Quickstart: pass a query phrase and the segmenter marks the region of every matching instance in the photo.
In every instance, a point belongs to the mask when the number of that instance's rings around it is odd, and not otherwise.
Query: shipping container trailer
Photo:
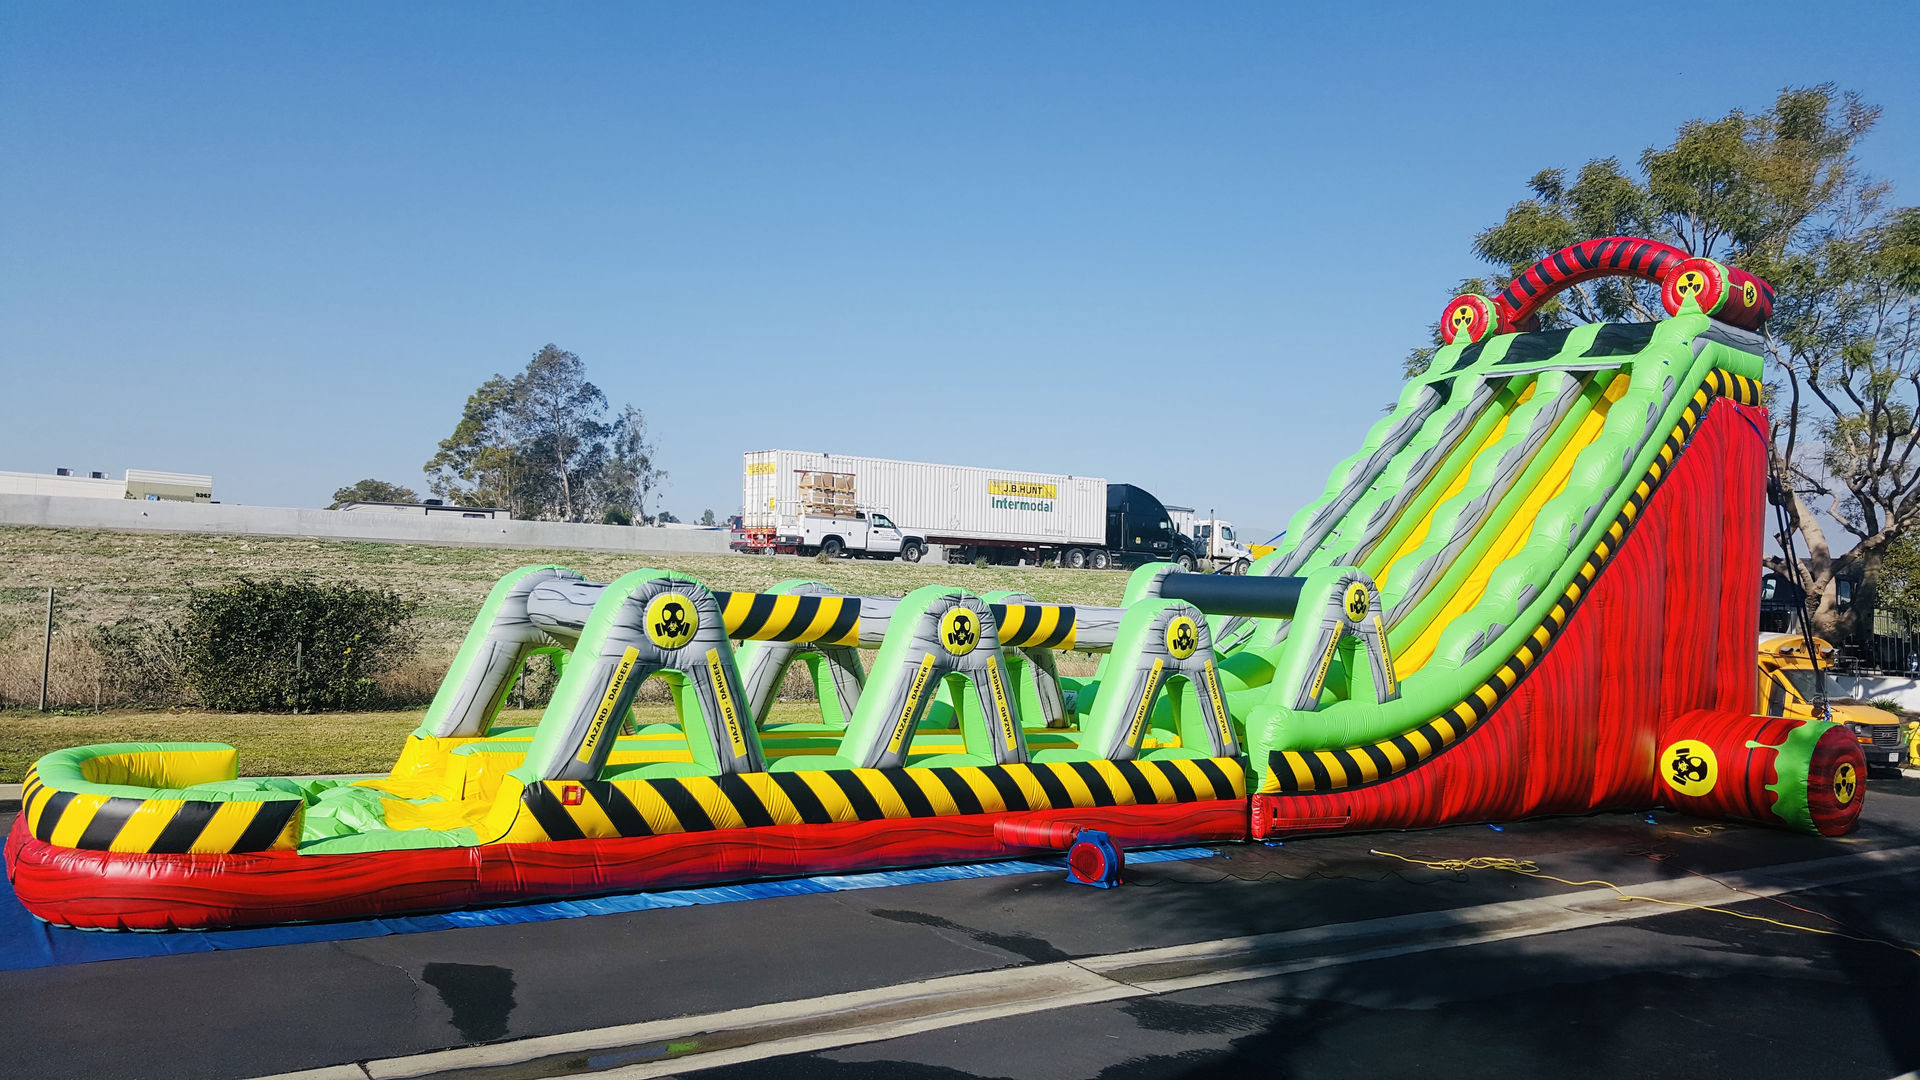
[[[940,545],[950,561],[1039,564],[1049,559],[1073,568],[1133,567],[1149,561],[1176,561],[1191,567],[1197,548],[1172,523],[1160,500],[1134,485],[1108,484],[1103,478],[770,449],[744,454],[742,521],[732,547],[743,552],[820,553],[916,560],[932,545]]]

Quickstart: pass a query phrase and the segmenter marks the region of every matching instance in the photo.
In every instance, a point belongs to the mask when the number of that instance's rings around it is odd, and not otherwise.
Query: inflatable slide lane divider
[[[1252,567],[1249,574],[1292,575],[1337,562],[1361,564],[1435,469],[1446,462],[1457,442],[1409,432],[1429,416],[1455,426],[1459,417],[1445,407],[1449,397],[1465,401],[1454,380],[1471,381],[1477,395],[1503,383],[1489,382],[1549,368],[1569,371],[1606,366],[1589,358],[1638,352],[1633,341],[1614,342],[1614,336],[1633,337],[1639,326],[1607,326],[1581,362],[1543,362],[1530,350],[1517,356],[1483,355],[1494,335],[1537,330],[1537,308],[1565,287],[1602,276],[1634,276],[1661,284],[1666,310],[1677,315],[1688,302],[1725,324],[1750,332],[1765,322],[1772,309],[1772,287],[1749,274],[1654,241],[1614,237],[1580,243],[1539,262],[1495,300],[1469,295],[1452,300],[1442,320],[1443,344],[1427,372],[1411,381],[1394,412],[1376,424],[1361,452],[1337,465],[1324,495],[1294,516],[1278,549]],[[1348,539],[1341,536],[1349,512],[1369,505],[1376,502],[1360,531]],[[1404,449],[1419,451],[1403,460],[1393,452]],[[1222,639],[1242,626],[1236,623],[1222,629]],[[1496,420],[1505,412],[1497,407],[1485,413]],[[1528,334],[1545,342],[1557,335]]]
[[[1406,532],[1426,517],[1433,504],[1463,484],[1474,456],[1457,453],[1462,446],[1484,446],[1500,437],[1513,408],[1524,404],[1537,389],[1535,380],[1482,370],[1469,376],[1496,404],[1477,415],[1457,415],[1458,433],[1443,432],[1430,440],[1425,433],[1402,454],[1396,457],[1353,512],[1362,522],[1357,530],[1343,527],[1330,534],[1327,542],[1294,572],[1303,574],[1327,565],[1366,565],[1381,545],[1395,551]]]
[[[1535,391],[1530,373],[1503,370],[1464,343],[1442,347],[1427,371],[1410,382],[1393,412],[1375,424],[1360,452],[1336,465],[1323,496],[1293,516],[1278,547],[1249,572],[1275,576],[1292,576],[1337,562],[1352,562],[1380,541],[1412,501],[1425,495],[1435,477],[1443,488],[1459,461],[1456,451],[1467,446],[1482,446]],[[1362,521],[1357,529],[1349,524],[1351,517]]]
[[[1422,575],[1412,592],[1451,565],[1454,556],[1515,485],[1534,475],[1569,435],[1566,419],[1586,417],[1600,391],[1573,373],[1611,366],[1591,357],[1618,355],[1618,350],[1587,351],[1582,357],[1552,356],[1550,364],[1511,368],[1504,353],[1463,344],[1443,347],[1429,371],[1418,379],[1441,391],[1462,381],[1474,387],[1470,395],[1452,390],[1472,403],[1470,409],[1435,411],[1424,429],[1370,479],[1371,488],[1351,504],[1351,519],[1327,523],[1313,552],[1298,549],[1252,567],[1249,575],[1305,574],[1329,566],[1353,564],[1381,576],[1415,547],[1425,543],[1438,521],[1440,537],[1421,550]],[[1250,619],[1222,620],[1217,634],[1227,650],[1245,644],[1272,649],[1288,637],[1288,623],[1270,624],[1266,635],[1251,636]],[[1410,590],[1401,582],[1390,593],[1400,600]],[[1583,340],[1567,350],[1588,349]],[[1302,523],[1298,514],[1288,532]]]
[[[1388,620],[1401,682],[1417,686],[1419,699],[1429,707],[1449,694],[1462,695],[1496,670],[1499,653],[1515,650],[1558,593],[1574,581],[1583,558],[1626,504],[1635,486],[1656,465],[1665,439],[1680,422],[1713,367],[1725,367],[1728,374],[1759,374],[1758,356],[1726,348],[1704,357],[1688,343],[1712,325],[1708,319],[1692,314],[1655,325],[1651,333],[1630,335],[1624,377],[1614,376],[1606,408],[1598,408],[1556,440],[1557,449],[1540,461],[1511,496],[1483,516],[1453,566],[1429,585],[1424,596],[1402,598],[1413,610]],[[1516,353],[1561,357],[1604,334],[1606,327],[1590,326],[1568,331],[1495,339],[1504,363]],[[1312,743],[1281,744],[1289,748],[1324,747],[1331,729],[1310,736]],[[1357,743],[1385,737],[1371,728],[1346,740]],[[1523,348],[1529,336],[1551,339],[1537,349]],[[1386,726],[1409,719],[1400,709]]]
[[[1471,569],[1473,552],[1491,540],[1486,525],[1503,522],[1532,491],[1532,486],[1570,440],[1605,389],[1569,372],[1546,372],[1535,383],[1550,388],[1513,413],[1516,422],[1501,439],[1481,449],[1460,492],[1432,510],[1431,524],[1421,545],[1381,568],[1389,600],[1386,624],[1396,631],[1406,616],[1436,591],[1444,593]]]
[[[1522,551],[1542,522],[1553,516],[1549,504],[1559,498],[1564,505],[1572,479],[1581,467],[1596,459],[1588,450],[1604,435],[1612,404],[1629,390],[1632,377],[1609,373],[1592,383],[1595,403],[1578,421],[1572,419],[1544,450],[1514,494],[1479,523],[1478,534],[1461,551],[1455,563],[1423,597],[1403,597],[1402,604],[1411,609],[1408,618],[1388,620],[1400,662],[1398,674],[1404,681],[1435,656],[1444,632],[1461,624],[1458,617],[1484,601],[1496,572]],[[1609,496],[1616,485],[1606,486]]]

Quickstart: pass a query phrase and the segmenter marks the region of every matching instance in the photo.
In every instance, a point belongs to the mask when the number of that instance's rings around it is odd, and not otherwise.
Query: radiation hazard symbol
[[[979,642],[981,628],[978,614],[963,606],[955,606],[947,611],[941,618],[939,626],[940,642],[947,652],[956,656],[962,656],[972,652]]]
[[[1712,791],[1717,781],[1718,771],[1717,759],[1712,749],[1703,742],[1695,740],[1683,740],[1669,745],[1660,755],[1658,763],[1662,778],[1667,785],[1680,794],[1695,797],[1705,796]]]
[[[1707,277],[1702,271],[1695,269],[1688,269],[1683,271],[1674,286],[1675,295],[1683,299],[1690,296],[1698,298],[1707,287]]]
[[[1834,771],[1832,782],[1832,788],[1836,802],[1841,806],[1849,805],[1858,790],[1858,778],[1855,766],[1850,762],[1841,762]]]
[[[1449,321],[1451,328],[1456,335],[1466,332],[1470,329],[1478,316],[1478,312],[1475,307],[1469,304],[1462,303],[1453,308],[1449,316]]]
[[[1742,284],[1743,301],[1745,306],[1750,309],[1758,306],[1758,289],[1754,282],[1749,280]]]
[[[1196,622],[1191,618],[1185,615],[1176,617],[1168,623],[1165,634],[1166,649],[1174,658],[1184,660],[1193,655],[1198,646],[1198,636]]]
[[[657,595],[649,604],[646,613],[646,629],[649,639],[661,649],[670,650],[682,647],[692,640],[699,626],[699,618],[694,603],[685,595],[674,591]]]
[[[1447,344],[1467,344],[1476,341],[1492,329],[1498,318],[1489,301],[1478,295],[1469,294],[1457,297],[1449,303],[1442,320],[1442,340]]]
[[[1364,582],[1355,581],[1348,586],[1345,592],[1343,602],[1343,610],[1346,617],[1350,622],[1361,623],[1367,616],[1371,601],[1370,591]]]

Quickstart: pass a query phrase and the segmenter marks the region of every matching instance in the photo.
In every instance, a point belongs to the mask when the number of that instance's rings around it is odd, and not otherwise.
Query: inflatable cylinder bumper
[[[714,594],[732,639],[849,645],[876,649],[884,644],[903,599],[894,597],[838,596],[825,592],[798,594],[723,592]],[[988,604],[1004,647],[1102,652],[1111,648],[1124,609],[1041,604],[1029,600]]]
[[[1706,818],[1734,818],[1828,836],[1844,835],[1852,830],[1864,805],[1865,757],[1856,737],[1842,724],[1798,719],[1757,717],[1698,709],[1662,724],[1653,798],[1676,811]]]
[[[1078,623],[1076,608],[1042,604],[1025,593],[1001,591],[988,593],[983,597],[988,603],[1000,637],[1006,662],[1019,699],[1023,719],[1029,723],[1039,722],[1048,727],[1065,727],[1071,710],[1067,705],[1053,651],[1077,637]]]
[[[857,709],[866,674],[854,646],[820,641],[766,640],[749,637],[738,650],[738,666],[742,672],[749,712],[756,723],[764,723],[791,664],[798,658],[808,663],[823,713],[843,728]],[[830,586],[815,581],[789,580],[774,586],[765,596],[839,596]],[[831,638],[844,616],[841,611],[832,611],[825,637]],[[806,625],[809,629],[821,617],[816,609]],[[730,628],[730,634],[745,629],[743,617],[740,626]],[[855,622],[861,607],[854,606]],[[847,631],[841,630],[838,637],[844,639]],[[723,619],[727,606],[722,604]]]

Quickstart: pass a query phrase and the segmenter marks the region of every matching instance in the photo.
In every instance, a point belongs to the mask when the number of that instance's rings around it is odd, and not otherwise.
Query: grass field
[[[387,772],[395,762],[406,734],[418,726],[425,710],[290,715],[219,713],[191,710],[115,710],[97,714],[68,715],[20,711],[0,712],[0,783],[19,783],[33,762],[50,751],[78,745],[119,742],[213,742],[229,744],[239,750],[241,775],[260,776]],[[818,720],[818,711],[808,703],[775,705],[774,718],[798,721]],[[634,709],[637,722],[658,723],[674,721],[670,705],[642,705]],[[539,721],[538,710],[502,710],[501,724],[530,724]]]
[[[657,556],[568,551],[514,550],[276,538],[162,534],[0,527],[0,649],[19,645],[24,637],[38,647],[48,586],[56,589],[56,628],[63,631],[122,618],[177,616],[192,589],[215,586],[246,576],[312,575],[393,589],[423,602],[419,622],[428,643],[457,643],[491,585],[511,569],[532,564],[556,564],[575,569],[593,580],[610,581],[624,572],[649,567],[684,572],[719,590],[758,590],[792,577],[811,577],[850,593],[898,595],[927,584],[953,584],[973,590],[1020,589],[1049,602],[1118,605],[1127,577],[1126,573],[839,560],[827,562],[783,556]]]
[[[268,774],[363,771],[388,767],[404,732],[417,725],[419,712],[289,716],[115,709],[115,681],[86,641],[92,627],[129,617],[177,622],[192,591],[247,577],[312,576],[392,589],[419,601],[420,651],[412,661],[388,677],[418,700],[432,694],[490,587],[506,572],[531,564],[557,564],[603,582],[645,566],[682,572],[720,590],[758,590],[790,578],[817,579],[848,593],[896,596],[928,584],[954,584],[978,593],[1003,589],[1024,591],[1043,601],[1092,605],[1118,605],[1127,573],[838,560],[827,562],[781,556],[643,556],[593,552],[513,550],[272,538],[0,527],[0,711],[0,777],[17,779],[26,762],[57,746],[123,740],[224,741],[245,749],[245,768]],[[52,706],[69,711],[107,705],[100,716],[47,716],[21,710],[38,706],[48,587],[56,592],[51,688]],[[1081,674],[1070,659],[1062,671]]]

